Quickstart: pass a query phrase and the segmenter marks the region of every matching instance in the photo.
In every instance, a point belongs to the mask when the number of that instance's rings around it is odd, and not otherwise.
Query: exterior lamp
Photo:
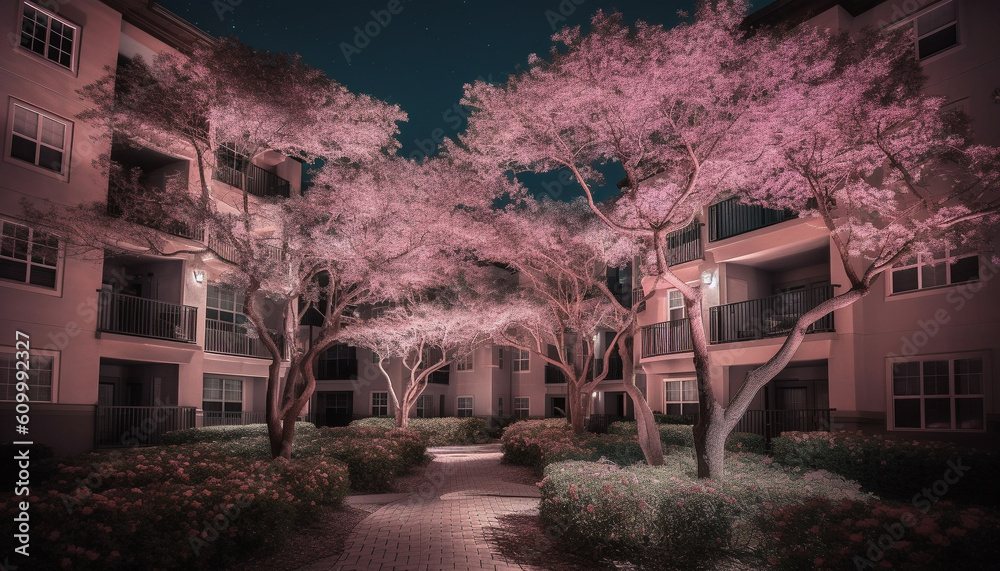
[[[194,270],[193,275],[194,273],[194,278],[195,282],[200,284],[204,282],[205,276],[205,272],[202,270]]]

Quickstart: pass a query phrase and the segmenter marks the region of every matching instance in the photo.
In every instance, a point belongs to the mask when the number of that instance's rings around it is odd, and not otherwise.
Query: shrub
[[[267,437],[267,424],[251,424],[249,425],[199,427],[169,432],[161,436],[161,445],[167,445],[188,444],[200,442],[218,442],[246,438]],[[295,422],[295,437],[315,432],[317,426],[308,422]]]
[[[772,441],[774,459],[787,466],[796,466],[806,469],[825,469],[857,481],[866,489],[881,496],[909,502],[922,488],[930,486],[942,478],[949,469],[949,462],[970,468],[947,491],[947,500],[996,507],[1000,501],[1000,492],[995,484],[1000,476],[1000,460],[994,451],[961,450],[950,443],[907,441],[852,432],[787,432]]]
[[[181,445],[85,454],[58,464],[56,476],[32,486],[31,508],[32,536],[44,538],[44,549],[32,549],[32,567],[50,569],[220,568],[230,565],[234,559],[279,546],[296,520],[314,514],[316,506],[340,504],[349,487],[347,467],[335,460],[313,457],[293,462],[231,457],[220,452],[216,443]],[[9,537],[16,499],[9,496],[2,508],[0,531]],[[72,518],[73,525],[66,526],[67,518]]]
[[[859,569],[881,567],[912,570],[933,569],[984,569],[993,567],[1000,556],[1000,549],[993,538],[1000,524],[1000,518],[976,508],[959,509],[949,502],[942,501],[926,512],[912,507],[893,507],[885,504],[843,500],[838,502],[817,498],[800,505],[793,505],[760,514],[756,525],[772,530],[761,545],[762,556],[772,565],[780,569]]]
[[[444,446],[478,444],[488,442],[490,438],[486,420],[476,417],[459,418],[455,417],[442,417],[438,418],[410,418],[408,424],[408,428],[424,436],[429,446]],[[391,418],[378,418],[374,417],[352,421],[351,426],[366,426],[390,429],[395,427],[395,421]]]
[[[347,464],[351,476],[352,488],[357,491],[367,493],[377,493],[391,490],[396,477],[405,473],[413,467],[422,463],[425,459],[426,447],[423,437],[415,432],[375,426],[352,425],[347,427],[333,428],[320,428],[304,447],[311,454],[333,457]]]
[[[695,423],[696,419],[694,415],[671,415],[656,413],[654,413],[654,420],[659,424],[673,424],[692,425]]]
[[[622,468],[591,462],[568,462],[549,464],[542,482],[541,516],[550,529],[560,529],[573,546],[588,546],[640,565],[647,564],[662,568],[666,562],[678,567],[705,566],[725,557],[744,556],[760,544],[769,527],[747,525],[757,521],[760,511],[794,505],[812,497],[864,500],[856,485],[828,472],[804,474],[774,466],[769,458],[751,454],[733,454],[728,457],[729,474],[724,482],[697,479],[694,459],[686,456],[672,456],[664,466],[652,467],[640,465]]]
[[[677,424],[660,424],[658,428],[660,435],[660,439],[664,446],[694,447],[693,426]],[[761,454],[765,453],[766,445],[764,438],[757,434],[733,432],[727,437],[726,448],[731,451],[738,452],[749,452]],[[637,422],[620,422],[612,423],[609,427],[609,433],[637,438]]]
[[[532,467],[540,477],[545,465],[555,462],[569,460],[598,460],[602,458],[616,464],[627,465],[642,461],[643,455],[635,439],[613,434],[601,435],[589,433],[574,434],[565,419],[547,419],[543,420],[528,420],[515,423],[506,429],[501,440],[505,463]]]

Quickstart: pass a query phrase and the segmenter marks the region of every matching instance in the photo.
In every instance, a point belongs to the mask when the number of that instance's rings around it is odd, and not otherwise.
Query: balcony
[[[98,331],[192,343],[196,342],[197,308],[188,306],[144,298],[102,290],[98,290],[99,299],[98,324]]]
[[[612,354],[608,362],[608,373],[605,378],[605,380],[621,380],[624,378],[623,373],[623,364],[622,360],[618,355],[616,349]],[[602,358],[594,359],[593,370],[594,376],[598,376],[603,372],[604,362]]]
[[[564,384],[567,382],[563,371],[551,364],[546,364],[544,371],[544,384]]]
[[[450,380],[450,370],[447,368],[443,368],[431,373],[428,379],[428,383],[433,384],[448,385]]]
[[[290,182],[274,174],[251,163],[245,163],[241,169],[219,163],[214,169],[213,178],[237,188],[244,190],[249,194],[263,198],[274,197],[288,198],[290,194]]]
[[[739,203],[735,197],[709,206],[709,241],[712,242],[725,239],[782,222],[797,217],[794,212],[787,210],[779,210],[767,208],[757,205],[748,205]]]
[[[637,313],[640,312],[645,311],[646,307],[646,303],[643,299],[645,295],[641,287],[637,287],[632,289],[632,303],[630,307],[634,307]]]
[[[119,198],[115,191],[109,192],[106,208],[107,215],[117,218],[123,218],[131,222],[175,236],[204,242],[205,237],[205,231],[203,226],[177,220],[159,220],[135,216],[125,216],[121,207]]]
[[[710,308],[710,342],[714,344],[753,340],[788,335],[799,316],[833,296],[833,285],[823,285],[805,289],[786,292],[763,298],[728,304]],[[826,315],[808,327],[807,333],[834,331],[833,313]]]
[[[95,447],[100,448],[110,447],[147,446],[159,444],[162,434],[172,431],[193,428],[195,425],[196,407],[148,406],[113,406],[97,405],[95,416]]]
[[[239,324],[211,319],[206,319],[204,350],[208,352],[265,359],[271,359],[271,355],[262,341],[255,335],[250,335],[257,332],[249,325]],[[284,356],[284,336],[277,331],[269,330],[269,334],[278,346],[280,352]]]
[[[233,263],[237,263],[241,259],[238,248],[217,238],[214,233],[209,233],[206,245],[221,259],[226,262]],[[284,253],[282,249],[278,247],[265,245],[260,247],[263,254],[267,259],[278,263],[284,259]]]
[[[641,358],[647,358],[684,352],[693,351],[693,347],[690,318],[656,323],[641,328]]]
[[[696,219],[685,228],[670,233],[666,237],[666,244],[667,248],[666,257],[668,265],[672,266],[699,259],[704,257],[701,238],[701,223]]]

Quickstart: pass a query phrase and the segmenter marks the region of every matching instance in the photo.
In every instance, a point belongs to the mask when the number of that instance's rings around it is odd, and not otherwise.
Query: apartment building
[[[789,429],[860,429],[906,435],[978,442],[995,437],[1000,419],[1000,397],[996,359],[1000,348],[1000,286],[994,278],[999,273],[986,254],[964,251],[947,251],[906,261],[881,277],[871,295],[814,323],[791,363],[759,393],[739,429],[775,433]],[[792,214],[725,200],[706,208],[695,224],[670,236],[672,268],[682,279],[703,284],[709,309],[700,325],[708,332],[716,397],[726,404],[751,370],[769,359],[780,346],[789,327],[801,313],[845,289],[848,282],[827,230],[813,220],[796,218]],[[976,142],[1000,145],[1000,40],[994,24],[1000,20],[1000,5],[986,0],[780,0],[749,16],[750,25],[807,25],[854,33],[867,26],[912,29],[915,55],[927,77],[926,93],[945,98],[949,107],[959,107],[970,116]],[[643,377],[651,408],[670,414],[695,414],[697,409],[689,323],[679,292],[660,287],[639,314],[641,331],[636,343],[638,374]],[[653,281],[637,277],[648,293]]]
[[[0,377],[0,430],[13,435],[17,336],[30,342],[30,432],[24,439],[51,445],[59,455],[105,446],[152,443],[161,432],[178,427],[263,420],[265,379],[270,360],[259,341],[246,332],[240,295],[210,284],[227,269],[226,250],[201,228],[178,225],[156,227],[179,249],[199,249],[208,243],[218,254],[210,256],[70,255],[58,221],[28,222],[23,218],[22,200],[44,209],[46,202],[65,206],[106,200],[110,214],[115,214],[117,188],[93,161],[103,152],[128,169],[140,168],[142,182],[156,187],[172,180],[199,189],[194,154],[97,142],[95,129],[77,117],[88,105],[76,91],[139,54],[148,62],[161,52],[183,52],[214,39],[155,4],[139,0],[38,2],[3,0],[0,20],[6,42],[0,50],[0,89],[3,95],[3,158],[0,162],[0,219],[3,242],[0,251],[0,356],[3,373]],[[214,161],[211,192],[220,211],[240,206],[245,189],[252,203],[261,197],[288,196],[300,191],[302,164],[270,153],[250,158],[231,153]],[[280,312],[265,310],[276,329]]]

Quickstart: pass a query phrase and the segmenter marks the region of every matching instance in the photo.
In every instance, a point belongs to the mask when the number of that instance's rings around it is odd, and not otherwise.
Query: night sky
[[[528,54],[549,52],[551,34],[562,25],[585,25],[596,10],[621,11],[629,23],[639,19],[671,26],[678,22],[678,10],[692,11],[696,0],[411,0],[311,1],[279,2],[255,0],[163,0],[160,4],[215,36],[234,36],[256,48],[301,54],[307,63],[322,70],[355,93],[364,93],[398,105],[409,114],[409,121],[401,126],[402,155],[418,158],[434,149],[443,137],[453,137],[465,127],[464,114],[458,105],[464,84],[479,79],[500,83],[511,73],[526,66]],[[754,0],[754,6],[760,8],[774,0]]]

